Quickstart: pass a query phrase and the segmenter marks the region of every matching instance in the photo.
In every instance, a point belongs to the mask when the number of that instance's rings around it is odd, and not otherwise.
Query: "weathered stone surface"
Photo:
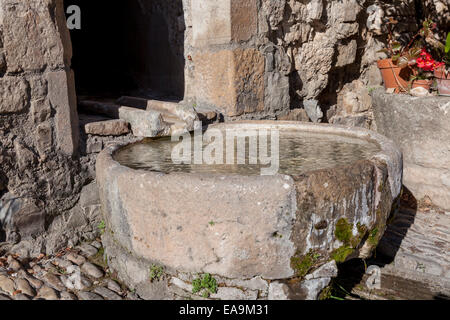
[[[312,122],[321,122],[322,119],[324,114],[323,113],[317,100],[307,100],[303,102],[304,108],[309,118]]]
[[[50,123],[48,122],[47,122],[39,124],[36,128],[36,142],[38,149],[38,151],[41,156],[41,158],[45,158],[46,154],[48,154],[51,150],[53,144],[52,127]]]
[[[122,300],[122,299],[119,295],[107,288],[101,286],[96,288],[95,287],[94,292],[97,294],[108,300]]]
[[[16,73],[22,71],[41,71],[48,67],[53,69],[62,68],[69,64],[71,48],[68,41],[68,31],[58,24],[65,22],[60,16],[64,14],[61,5],[53,6],[49,0],[27,1],[18,2],[10,0],[5,0],[0,4],[3,10],[6,14],[3,15],[3,39],[6,56],[6,60],[9,72]]]
[[[15,290],[15,286],[14,281],[9,278],[6,276],[0,274],[0,289],[7,293],[8,293],[11,295],[13,294]]]
[[[30,275],[26,275],[25,278],[31,285],[34,289],[39,289],[43,286],[43,282]]]
[[[249,40],[252,36],[256,34],[257,30],[257,12],[258,14],[257,1],[255,0],[231,0],[230,14],[231,32],[231,39],[234,41],[245,41]]]
[[[104,273],[98,267],[93,264],[89,262],[85,262],[81,267],[81,271],[90,276],[94,278],[99,278],[103,277]]]
[[[344,45],[339,45],[338,48],[338,52],[337,61],[335,65],[336,67],[340,67],[345,66],[351,64],[355,61],[357,52],[357,44],[356,40],[351,40],[348,44]]]
[[[113,120],[89,123],[85,125],[85,132],[88,134],[104,136],[118,136],[129,133],[130,131],[128,122],[119,119],[117,120]]]
[[[212,53],[198,53],[193,58],[196,63],[195,73],[196,89],[197,104],[211,106],[221,109],[226,115],[231,117],[241,115],[245,113],[253,113],[264,110],[264,77],[265,63],[263,55],[257,50],[253,49],[237,49],[233,50],[224,50]]]
[[[8,264],[8,269],[12,270],[13,271],[17,271],[21,269],[22,267],[22,266],[19,261],[18,261],[11,256],[8,256],[7,260]]]
[[[100,205],[100,203],[98,187],[95,181],[84,187],[83,188],[80,195],[80,199],[79,203],[81,208],[83,209],[87,209],[88,207]]]
[[[98,250],[98,249],[86,243],[77,247],[77,249],[80,249],[82,253],[85,257],[89,258],[97,254]]]
[[[211,298],[215,299],[226,300],[256,300],[257,298],[257,291],[250,291],[252,290],[244,291],[237,288],[219,287],[216,294],[211,294]]]
[[[330,119],[330,123],[337,125],[347,126],[351,127],[355,127],[370,128],[369,116],[366,114],[361,114],[357,115],[338,116],[334,116]]]
[[[48,286],[57,290],[60,291],[64,290],[65,288],[59,277],[56,275],[51,273],[47,273],[43,278],[44,281]]]
[[[338,115],[351,115],[367,111],[372,108],[372,98],[369,93],[369,91],[362,81],[356,80],[351,83],[346,85],[339,94],[337,103],[338,105]]]
[[[450,217],[449,213],[437,212],[433,209],[425,211],[422,209],[416,210],[408,208],[401,208],[389,226],[379,246],[379,251],[385,255],[392,258],[393,262],[382,269],[382,273],[393,275],[421,282],[426,282],[430,288],[434,287],[434,293],[448,294],[450,291],[450,258],[448,254],[450,250],[450,233],[447,226],[450,225]]]
[[[81,301],[82,300],[105,300],[99,295],[91,292],[87,292],[81,291],[83,292],[79,292],[78,295]]]
[[[64,291],[60,293],[61,300],[67,300],[69,301],[78,300],[76,296],[73,294],[66,291]]]
[[[117,282],[113,280],[109,280],[107,284],[108,289],[109,289],[117,293],[121,293],[122,291],[121,287],[120,286]]]
[[[148,261],[158,261],[167,269],[190,274],[207,273],[221,277],[242,280],[260,276],[265,279],[280,279],[293,277],[296,272],[290,260],[297,254],[301,256],[313,249],[324,265],[334,255],[334,251],[351,244],[338,241],[334,232],[339,219],[346,218],[353,231],[351,253],[339,259],[339,263],[359,255],[358,247],[368,248],[364,256],[374,248],[365,241],[368,231],[378,227],[377,237],[381,237],[394,198],[399,194],[401,185],[401,154],[386,138],[362,129],[351,129],[300,123],[278,123],[272,125],[329,133],[353,135],[362,139],[376,139],[383,151],[372,158],[329,170],[321,170],[293,177],[281,175],[269,176],[204,175],[188,174],[165,174],[137,171],[126,168],[111,160],[111,155],[119,146],[112,146],[103,151],[97,159],[97,177],[106,223],[111,232],[104,232],[105,247],[109,261],[122,278],[138,287],[148,283]],[[291,297],[306,297],[314,295],[321,286],[332,278],[326,276],[325,267],[316,274],[320,281],[313,281],[304,288],[295,288],[303,293],[289,295]],[[155,286],[138,291],[146,298],[159,294],[167,294]],[[214,201],[214,211],[209,210],[210,206],[199,207],[190,201],[181,201],[184,197],[206,203]],[[185,291],[192,279],[182,278],[179,283],[171,282]],[[216,126],[227,128],[235,126],[246,128],[245,121]],[[258,127],[270,128],[271,122],[259,122]],[[327,221],[326,227],[318,229],[315,226],[322,221]],[[358,225],[365,225],[364,234],[359,234]],[[183,176],[189,176],[182,184],[178,180]],[[188,214],[190,218],[185,220],[181,215]],[[178,195],[177,202],[173,197],[174,193]],[[123,248],[117,249],[118,243]]]
[[[58,300],[58,295],[56,291],[52,288],[47,286],[42,286],[38,291],[36,298],[41,298],[47,300]]]
[[[377,131],[395,141],[402,149],[404,156],[404,184],[418,200],[426,196],[430,197],[433,203],[445,209],[450,209],[450,151],[448,145],[450,138],[450,99],[445,97],[430,97],[420,98],[403,95],[391,95],[385,93],[381,88],[373,93],[374,104],[373,108]]]
[[[18,113],[23,111],[27,109],[29,105],[29,98],[30,100],[29,91],[30,87],[28,82],[22,78],[16,77],[6,77],[4,78],[0,78],[0,114],[5,114]]]
[[[34,289],[32,288],[27,280],[18,278],[20,279],[16,279],[15,282],[17,290],[19,290],[24,294],[28,295],[29,296],[34,296],[36,293]]]
[[[288,300],[289,298],[289,289],[287,285],[283,283],[277,282],[271,282],[269,288],[269,292],[268,299],[271,300]]]
[[[47,99],[39,99],[37,100],[33,100],[31,103],[31,114],[33,118],[34,123],[37,124],[45,121],[49,119],[51,115],[51,108],[49,103]]]
[[[263,116],[272,118],[276,115],[284,113],[288,111],[291,105],[290,88],[290,82],[289,75],[292,70],[292,63],[288,55],[281,47],[273,45],[268,45],[264,48],[263,53],[265,60],[264,89],[264,111]]]
[[[78,119],[76,98],[74,76],[73,72],[63,71],[59,71],[55,72],[51,72],[47,74],[49,100],[53,108],[56,110],[55,121],[56,143],[60,151],[67,155],[73,156],[78,151],[79,139]]]
[[[338,275],[338,271],[337,267],[336,262],[337,261],[333,260],[328,263],[322,266],[313,272],[313,273],[306,275],[305,279],[308,280],[323,278],[333,278],[337,276]]]
[[[303,109],[297,108],[299,109],[294,109],[290,111],[287,115],[278,117],[278,120],[291,121],[298,121],[309,122],[310,120],[307,113],[305,109]]]
[[[168,129],[163,120],[161,113],[141,110],[134,108],[124,107],[120,107],[119,112],[119,118],[126,121],[130,123],[133,134],[138,137],[155,137],[165,135],[165,129],[167,132]]]
[[[66,257],[68,260],[76,264],[76,265],[80,265],[86,262],[86,258],[85,258],[82,256],[75,253],[71,252]]]
[[[232,36],[231,29],[231,21],[230,17],[231,9],[231,1],[229,0],[217,2],[207,2],[199,0],[193,0],[191,3],[193,31],[193,39],[194,45],[198,47],[208,45],[224,44],[230,42]]]
[[[25,199],[20,209],[13,217],[12,221],[14,226],[18,231],[22,237],[30,237],[35,236],[41,233],[45,230],[45,216],[43,211],[42,204],[32,199]]]

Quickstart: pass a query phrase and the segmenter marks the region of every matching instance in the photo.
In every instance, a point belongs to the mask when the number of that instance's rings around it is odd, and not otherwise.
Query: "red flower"
[[[420,57],[416,59],[417,66],[425,71],[434,71],[434,69],[439,67],[443,65],[443,63],[439,63],[435,61],[429,53],[424,49],[423,48],[420,54]]]

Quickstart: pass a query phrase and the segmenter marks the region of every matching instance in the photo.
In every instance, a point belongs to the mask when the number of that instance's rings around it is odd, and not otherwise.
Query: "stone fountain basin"
[[[340,220],[349,223],[354,237],[351,246],[353,250],[340,260],[368,256],[383,233],[395,198],[399,196],[402,184],[402,154],[393,142],[378,134],[364,129],[295,122],[265,121],[245,121],[216,125],[217,128],[233,128],[296,130],[338,135],[368,140],[379,145],[380,151],[368,159],[358,161],[342,166],[309,172],[296,176],[278,174],[273,176],[246,176],[221,174],[163,173],[131,169],[116,162],[112,156],[125,145],[108,146],[97,158],[97,178],[106,226],[104,237],[107,255],[119,275],[131,285],[137,287],[149,286],[149,269],[153,264],[164,267],[167,282],[183,273],[185,279],[194,277],[198,274],[207,273],[223,278],[243,280],[256,278],[270,280],[282,280],[298,277],[298,271],[294,262],[313,252],[315,257],[313,269],[336,258],[336,253],[346,245],[337,235],[336,226]],[[146,295],[151,298],[166,296],[168,288]],[[357,231],[364,225],[364,234]]]

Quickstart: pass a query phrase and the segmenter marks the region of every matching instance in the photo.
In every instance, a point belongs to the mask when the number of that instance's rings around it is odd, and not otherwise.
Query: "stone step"
[[[123,96],[115,102],[120,105],[132,107],[147,110],[153,110],[161,112],[163,114],[176,114],[176,109],[179,104],[178,102],[171,101],[167,101],[151,100],[143,98],[127,96]]]

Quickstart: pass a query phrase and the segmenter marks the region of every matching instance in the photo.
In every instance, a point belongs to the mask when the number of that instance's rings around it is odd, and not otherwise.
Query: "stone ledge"
[[[377,131],[396,142],[402,150],[404,157],[404,184],[418,200],[428,196],[437,205],[445,209],[450,209],[450,97],[425,97],[421,98],[398,94],[387,94],[382,88],[373,92],[373,110]]]

